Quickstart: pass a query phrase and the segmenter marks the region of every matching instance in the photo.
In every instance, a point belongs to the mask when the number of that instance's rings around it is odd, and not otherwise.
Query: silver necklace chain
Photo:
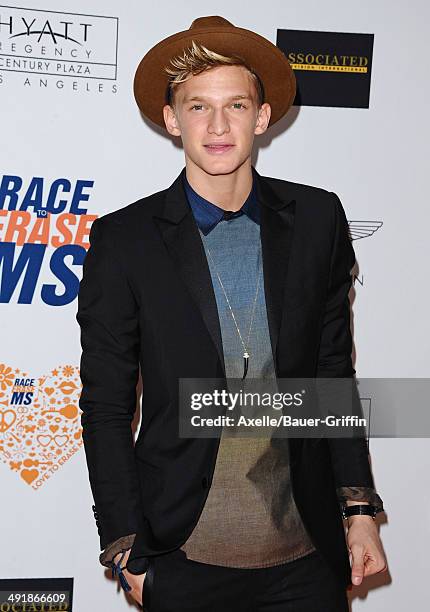
[[[236,320],[236,318],[223,284],[220,276],[218,272],[212,255],[210,251],[209,247],[205,246],[206,249],[211,259],[220,284],[224,294],[240,339],[243,346],[244,351],[243,355],[244,361],[244,373],[241,379],[245,378],[248,370],[249,358],[250,357],[249,350],[249,343],[252,325],[253,323],[255,310],[259,289],[261,273],[261,268],[258,277],[256,292],[252,309],[251,318],[249,327],[247,341],[245,345],[245,343]]]

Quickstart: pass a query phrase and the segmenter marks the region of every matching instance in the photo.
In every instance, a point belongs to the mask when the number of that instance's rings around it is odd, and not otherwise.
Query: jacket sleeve
[[[355,255],[348,232],[348,224],[344,210],[337,194],[330,192],[334,204],[335,227],[329,281],[318,358],[317,377],[340,378],[354,377],[355,371],[352,365],[352,336],[350,328],[350,304],[348,296],[352,281],[350,272],[355,262]],[[364,437],[327,438],[329,445],[335,481],[337,490],[343,487],[363,487],[373,490],[374,484],[369,462],[367,443]]]
[[[101,550],[116,539],[136,532],[142,511],[131,424],[136,408],[136,388],[139,372],[139,342],[138,307],[121,264],[121,254],[115,246],[115,223],[103,216],[93,222],[90,233],[90,246],[84,261],[82,279],[79,285],[77,319],[80,326],[82,351],[80,365],[80,376],[83,385],[80,400],[82,432],[90,483],[94,500],[94,511],[97,521]]]
[[[380,512],[384,510],[383,501],[374,488],[362,487],[339,487],[336,492],[340,504],[347,501],[366,501],[377,508],[377,512]]]

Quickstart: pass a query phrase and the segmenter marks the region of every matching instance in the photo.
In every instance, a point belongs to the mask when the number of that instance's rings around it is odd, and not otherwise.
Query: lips
[[[234,145],[225,143],[227,144],[214,144],[204,145],[206,149],[209,153],[218,154],[226,152],[233,148]]]

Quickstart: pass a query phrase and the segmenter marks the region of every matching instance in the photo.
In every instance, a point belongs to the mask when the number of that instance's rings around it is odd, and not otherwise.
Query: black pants
[[[173,551],[153,558],[143,583],[143,611],[151,612],[350,612],[345,589],[341,586],[333,572],[319,553],[315,551],[303,557],[277,566],[261,568],[232,568],[197,562],[187,558],[184,552],[179,549]]]

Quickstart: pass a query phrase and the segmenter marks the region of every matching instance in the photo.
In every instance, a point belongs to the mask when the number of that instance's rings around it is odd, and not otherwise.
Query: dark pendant
[[[245,351],[243,356],[244,358],[244,373],[242,379],[242,380],[245,379],[246,375],[247,375],[249,359],[249,354]]]

